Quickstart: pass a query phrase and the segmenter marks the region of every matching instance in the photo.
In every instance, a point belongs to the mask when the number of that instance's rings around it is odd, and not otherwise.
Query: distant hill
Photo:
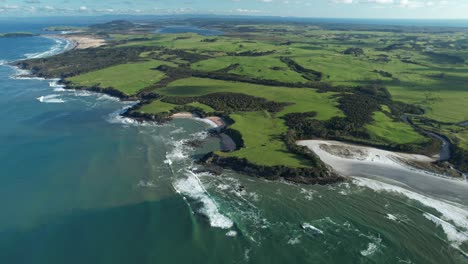
[[[131,22],[126,20],[113,20],[115,21],[107,22],[107,23],[91,25],[90,28],[90,29],[99,30],[114,31],[123,30],[128,30],[134,28],[135,26],[136,25]]]

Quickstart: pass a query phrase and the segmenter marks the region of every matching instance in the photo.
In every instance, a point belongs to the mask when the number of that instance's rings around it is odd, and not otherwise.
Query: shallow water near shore
[[[402,188],[366,179],[329,186],[300,186],[282,182],[271,182],[227,171],[220,176],[192,172],[195,159],[207,152],[221,148],[219,140],[208,136],[209,125],[196,120],[177,119],[165,125],[136,123],[132,120],[119,117],[118,113],[129,104],[104,95],[80,91],[67,91],[50,80],[14,79],[15,68],[0,66],[0,105],[2,109],[0,139],[0,263],[276,263],[467,263],[461,252],[468,252],[467,220],[468,212],[465,207],[413,193]],[[0,39],[0,60],[10,61],[23,58],[28,54],[45,54],[58,44],[53,40],[42,38]],[[196,150],[188,145],[191,140],[204,140],[204,145]]]

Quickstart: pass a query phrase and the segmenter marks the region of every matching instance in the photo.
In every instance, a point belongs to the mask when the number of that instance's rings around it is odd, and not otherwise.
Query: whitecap
[[[139,102],[132,102],[120,109],[109,114],[106,118],[107,122],[111,123],[112,124],[121,124],[127,126],[157,126],[159,125],[153,122],[140,122],[135,119],[122,116],[122,113],[126,112],[126,111],[134,105],[138,103]]]
[[[397,221],[398,219],[398,217],[394,215],[390,214],[388,214],[387,213],[386,218],[393,221]]]
[[[377,191],[385,191],[395,193],[406,196],[407,198],[418,201],[425,206],[436,210],[442,215],[441,218],[447,224],[441,225],[449,240],[450,240],[449,236],[453,238],[453,229],[448,228],[448,221],[452,222],[454,224],[453,228],[459,232],[461,232],[465,235],[457,235],[457,237],[461,237],[466,236],[466,232],[468,231],[468,210],[465,206],[451,202],[439,200],[432,198],[407,190],[403,188],[391,185],[373,180],[361,178],[355,178],[353,182],[359,186],[367,187]],[[458,242],[452,241],[453,247],[458,247]],[[434,221],[434,218],[429,219]]]
[[[374,243],[373,244],[372,242],[368,244],[367,249],[360,251],[360,253],[361,255],[366,257],[374,254],[378,249],[378,245]]]
[[[230,229],[233,225],[232,220],[227,217],[220,212],[216,203],[210,196],[206,190],[196,174],[188,170],[185,178],[176,180],[173,185],[176,191],[181,194],[187,196],[192,199],[201,204],[201,208],[197,211],[207,217],[209,221],[211,226],[224,229]]]
[[[323,231],[317,228],[309,223],[303,223],[302,225],[301,223],[301,228],[306,231],[313,233],[311,234],[315,234],[322,235],[324,232]]]
[[[228,232],[227,231],[226,236],[231,237],[233,237],[237,236],[237,232],[232,230]]]
[[[287,243],[287,244],[291,245],[295,245],[300,243],[301,242],[300,240],[300,236],[295,237],[291,238],[290,238]]]
[[[39,102],[44,103],[63,103],[66,101],[64,100],[59,98],[59,95],[53,94],[52,95],[42,96],[36,98]]]
[[[209,134],[207,131],[199,131],[201,132],[194,133],[189,136],[195,140],[203,140],[207,138],[208,138]]]
[[[313,200],[314,196],[315,192],[316,193],[314,190],[310,190],[303,188],[301,188],[300,193],[303,194],[305,199],[310,201]]]
[[[188,156],[187,152],[190,148],[186,145],[187,140],[182,140],[178,141],[172,141],[173,148],[170,152],[166,153],[166,159],[170,161],[171,163],[175,161],[179,161],[188,158]]]
[[[447,236],[447,239],[453,243],[451,244],[457,248],[464,242],[468,241],[468,235],[465,233],[461,231],[457,230],[457,228],[453,225],[429,213],[423,213],[424,217],[442,228],[444,232]]]
[[[105,100],[114,101],[120,101],[120,99],[116,97],[110,96],[106,94],[104,94],[100,95],[97,99],[99,101]]]
[[[206,118],[201,118],[196,117],[192,118],[194,119],[209,125],[210,127],[214,128],[218,128],[219,126],[214,122]]]
[[[79,97],[88,97],[93,95],[95,94],[89,91],[83,90],[75,90],[74,91],[73,90],[74,96]]]

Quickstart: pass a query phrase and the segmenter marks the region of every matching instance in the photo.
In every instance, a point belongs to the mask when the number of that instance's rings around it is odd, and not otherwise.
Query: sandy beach
[[[64,34],[60,35],[56,35],[56,37],[66,39],[74,43],[74,49],[81,49],[94,48],[106,45],[106,41],[104,39],[98,38],[94,36],[88,35],[79,35],[67,34]]]
[[[177,113],[172,115],[171,117],[174,118],[183,118],[196,119],[209,124],[214,128],[221,129],[227,126],[225,122],[222,118],[216,116],[212,116],[204,118],[201,118],[196,115],[193,114],[188,112],[184,112],[180,113]]]
[[[429,195],[456,202],[463,204],[467,204],[468,198],[468,185],[467,181],[446,178],[435,174],[413,168],[407,165],[402,161],[432,162],[434,158],[416,154],[412,154],[400,153],[382,150],[370,147],[360,146],[334,141],[315,140],[306,140],[296,142],[302,146],[306,146],[317,154],[323,162],[330,166],[337,172],[345,176],[370,178],[396,185]]]

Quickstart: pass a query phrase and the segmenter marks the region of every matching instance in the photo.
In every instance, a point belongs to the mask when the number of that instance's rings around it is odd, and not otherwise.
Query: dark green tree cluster
[[[232,56],[240,56],[257,57],[271,55],[277,52],[275,51],[277,50],[265,51],[258,51],[248,50],[250,51],[238,52],[228,52],[227,55]]]
[[[323,75],[322,73],[314,70],[305,68],[290,58],[286,57],[282,57],[281,60],[284,63],[292,70],[302,75],[302,77],[308,80],[313,81],[319,81],[322,79]]]
[[[363,49],[362,48],[358,48],[352,47],[354,48],[349,48],[344,51],[343,50],[343,54],[347,55],[362,56],[365,54]]]
[[[163,102],[181,105],[197,102],[207,105],[220,112],[229,113],[241,111],[258,111],[265,110],[271,112],[279,112],[286,106],[291,105],[287,103],[269,101],[263,98],[256,97],[243,94],[225,92],[223,93],[215,93],[198,97],[166,97],[162,99]]]

